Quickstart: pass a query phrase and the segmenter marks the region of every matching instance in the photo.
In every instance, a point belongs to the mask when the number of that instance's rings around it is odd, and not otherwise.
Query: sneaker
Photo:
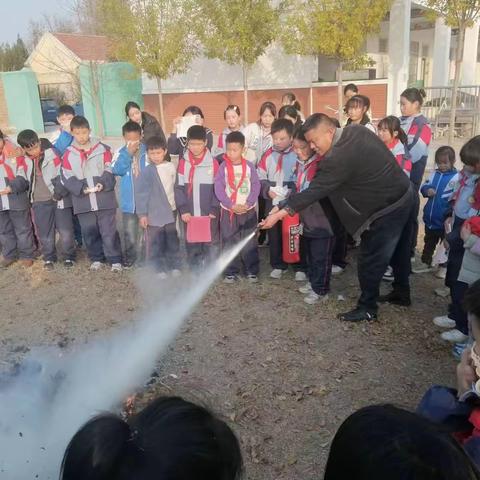
[[[377,320],[377,314],[373,312],[369,312],[362,308],[358,307],[353,310],[339,315],[338,314],[338,318],[343,321],[351,322],[372,321]]]
[[[278,269],[273,269],[270,274],[270,277],[274,279],[281,279],[283,274],[287,271],[286,270]]]
[[[181,276],[181,271],[178,269],[173,269],[171,272],[172,277],[177,278]]]
[[[224,283],[227,284],[234,284],[236,281],[237,277],[234,275],[226,275],[224,278]]]
[[[297,271],[295,274],[295,281],[300,282],[308,281],[307,280],[307,276],[305,272],[301,271]]]
[[[336,265],[332,265],[331,272],[332,275],[339,275],[343,273],[345,269],[345,267],[343,267]]]
[[[258,283],[258,279],[257,275],[252,274],[248,274],[247,277],[248,282],[251,283]]]
[[[50,271],[54,270],[54,265],[53,261],[45,261],[44,264],[43,268]]]
[[[304,302],[310,305],[313,305],[320,302],[321,301],[328,299],[328,294],[321,295],[317,294],[312,290],[304,299]]]
[[[158,272],[157,274],[157,278],[161,280],[166,280],[168,277],[167,273],[162,271],[163,272]]]
[[[313,290],[310,283],[308,282],[303,286],[298,289],[299,292],[303,294],[308,294],[313,291]]]
[[[468,336],[464,334],[460,331],[457,329],[454,329],[444,332],[440,335],[443,340],[454,343],[462,343],[467,341],[468,340]]]
[[[393,270],[392,267],[389,266],[384,274],[382,278],[385,282],[386,281],[390,282],[394,280]]]
[[[67,259],[64,262],[64,267],[68,268],[72,268],[74,266],[75,262],[73,260]]]
[[[463,353],[464,351],[468,346],[468,342],[464,342],[460,343],[455,343],[452,349],[452,354],[456,360],[460,361]]]
[[[404,293],[393,290],[389,294],[380,296],[377,300],[380,303],[388,303],[393,305],[404,306],[410,306],[411,304],[410,294],[408,292]]]
[[[28,268],[33,266],[34,261],[31,259],[22,259],[21,258],[20,263],[24,268]]]
[[[445,279],[446,277],[446,267],[442,266],[439,266],[438,270],[436,271],[434,276],[437,278],[441,279]]]
[[[10,266],[11,265],[16,262],[16,259],[14,259],[2,258],[2,260],[0,262],[0,267],[2,268],[6,268]]]
[[[434,270],[434,269],[432,266],[422,262],[412,268],[412,272],[416,274],[418,274],[430,272]]]
[[[95,262],[92,262],[89,268],[92,271],[96,271],[100,270],[103,266],[103,263],[98,261],[93,261]]]
[[[438,316],[433,319],[433,323],[437,326],[441,328],[446,328],[450,329],[454,328],[456,324],[455,321],[446,315],[442,316]]]
[[[122,264],[120,263],[113,263],[111,266],[111,272],[121,272],[122,270]]]

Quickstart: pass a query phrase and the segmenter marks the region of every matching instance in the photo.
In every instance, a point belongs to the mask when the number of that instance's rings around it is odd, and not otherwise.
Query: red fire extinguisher
[[[302,229],[302,225],[298,213],[294,215],[285,217],[282,221],[282,254],[283,260],[287,263],[296,263],[300,262],[300,236]]]

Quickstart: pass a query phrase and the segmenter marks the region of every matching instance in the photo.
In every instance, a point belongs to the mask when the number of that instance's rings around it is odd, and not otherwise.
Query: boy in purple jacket
[[[256,206],[261,187],[260,180],[253,164],[242,158],[245,145],[245,137],[240,131],[230,132],[226,137],[226,152],[215,179],[215,193],[220,203],[221,210],[220,217],[220,232],[222,244],[222,248],[230,248],[253,233],[257,226],[257,219]],[[256,239],[252,238],[239,255],[229,265],[225,271],[225,283],[234,283],[240,271],[241,261],[243,261],[247,278],[252,283],[258,282],[259,262],[258,247]]]
[[[120,238],[116,226],[116,215],[115,178],[111,171],[112,155],[109,147],[99,141],[90,137],[90,127],[87,119],[81,116],[75,116],[71,122],[71,129],[74,141],[67,149],[63,157],[62,168],[65,186],[71,192],[74,212],[78,216],[88,254],[91,262],[90,270],[99,270],[106,259],[111,265],[112,272],[122,271]]]
[[[179,161],[175,191],[175,203],[187,231],[186,240],[186,247],[189,265],[194,268],[202,267],[208,260],[214,257],[214,250],[218,243],[219,234],[218,229],[219,204],[214,191],[214,181],[218,168],[218,163],[212,156],[207,146],[207,131],[203,126],[194,125],[187,131],[187,149],[183,157]],[[201,224],[203,226],[209,224],[210,233],[208,241],[190,241],[196,234],[188,230]]]

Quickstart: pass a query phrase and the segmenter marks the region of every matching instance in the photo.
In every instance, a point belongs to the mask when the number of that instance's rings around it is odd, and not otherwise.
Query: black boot
[[[338,315],[338,318],[343,321],[351,322],[372,321],[376,320],[377,316],[376,312],[370,312],[357,306],[354,310]]]
[[[388,303],[393,305],[404,306],[410,306],[411,304],[410,292],[407,290],[393,289],[389,294],[385,295],[379,297],[377,301],[380,303]]]

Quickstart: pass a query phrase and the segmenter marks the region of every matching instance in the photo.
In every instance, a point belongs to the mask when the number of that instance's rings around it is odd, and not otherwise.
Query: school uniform
[[[112,173],[120,177],[120,206],[122,213],[124,248],[124,264],[131,265],[135,263],[141,253],[140,241],[141,235],[136,208],[135,194],[138,181],[140,174],[144,169],[147,163],[147,159],[146,150],[144,144],[140,144],[139,150],[132,156],[128,151],[126,146],[121,148],[112,166]]]
[[[54,148],[43,148],[39,158],[26,158],[28,169],[28,177],[30,181],[30,200],[32,204],[33,221],[40,245],[40,249],[43,256],[43,261],[57,262],[56,239],[56,230],[59,234],[61,249],[65,260],[75,261],[76,256],[74,238],[73,211],[71,195],[61,180],[61,160]]]
[[[410,178],[412,167],[412,162],[409,154],[405,146],[398,138],[394,138],[387,146],[394,156],[398,164],[402,169],[406,175]]]
[[[214,180],[218,170],[218,163],[207,148],[201,158],[197,159],[187,150],[184,157],[180,159],[177,174],[177,181],[175,187],[175,204],[180,215],[187,213],[194,217],[207,216],[211,215],[215,217],[210,220],[211,242],[199,243],[190,243],[186,240],[186,250],[190,266],[196,268],[213,258],[219,243],[219,203],[214,191]],[[185,232],[188,227],[183,221]]]
[[[56,134],[51,140],[54,147],[62,157],[67,149],[73,142],[73,137],[70,132],[60,129]]]
[[[121,263],[121,251],[120,240],[116,225],[116,215],[115,178],[111,171],[112,154],[109,147],[97,140],[91,139],[89,145],[81,146],[74,142],[66,151],[63,157],[62,166],[63,181],[66,187],[71,193],[74,213],[78,215],[85,243],[89,257],[92,262],[102,262],[106,259],[110,264]],[[85,194],[83,189],[93,187],[98,183],[103,184],[103,190],[95,193]]]
[[[428,158],[428,151],[432,138],[432,132],[427,118],[421,114],[400,118],[401,129],[407,134],[408,140],[407,149],[412,163],[412,167],[410,175],[410,180],[415,192],[418,193],[422,182]],[[420,202],[418,194],[413,198],[415,199],[414,212],[414,221],[410,246],[412,258],[415,254],[419,227],[418,218],[420,206]]]
[[[252,234],[257,228],[257,219],[256,206],[261,187],[257,172],[253,164],[242,158],[241,165],[233,165],[226,154],[215,178],[215,193],[220,203],[220,229],[222,248],[229,249],[245,238]],[[243,262],[246,275],[257,275],[259,271],[259,258],[257,240],[253,237],[235,259],[225,268],[225,275],[234,276],[239,274]],[[245,214],[237,215],[231,209],[236,204],[246,205],[248,210]]]
[[[279,187],[286,186],[291,192],[295,192],[296,187],[295,183],[298,158],[290,147],[281,153],[270,147],[260,161],[257,168],[258,174],[262,184],[261,195],[265,202],[265,209],[266,213],[270,212],[273,207],[278,204],[278,200],[272,200],[269,195],[269,192],[272,187]],[[282,225],[279,221],[269,232],[270,265],[274,269],[287,270],[288,264],[282,259]]]
[[[180,268],[179,243],[176,227],[176,208],[174,194],[174,189],[176,173],[174,165],[167,161],[159,165],[149,164],[142,171],[139,176],[135,193],[136,211],[139,217],[147,216],[148,224],[146,231],[147,241],[147,258],[159,273]]]
[[[8,187],[12,188],[12,193],[0,195],[0,244],[2,247],[2,254],[5,260],[15,260],[17,257],[21,259],[34,259],[34,241],[30,211],[30,204],[28,196],[29,183],[27,178],[27,166],[24,157],[20,157],[6,158],[4,151],[0,155],[0,191]]]
[[[432,173],[427,181],[422,186],[420,190],[423,197],[428,199],[423,211],[423,219],[425,227],[424,247],[422,255],[422,262],[430,266],[437,244],[443,240],[445,234],[444,227],[444,223],[446,214],[449,209],[449,200],[453,192],[453,187],[451,181],[457,173],[456,169],[451,170],[443,173],[437,170]],[[436,193],[433,197],[428,197],[427,193],[429,189],[434,189]]]
[[[333,221],[332,208],[329,201],[325,199],[314,203],[299,211],[300,219],[302,223],[302,236],[308,268],[308,275],[309,281],[314,292],[319,295],[324,295],[328,293],[330,289],[330,284],[333,254],[335,243],[335,239],[333,227]],[[299,192],[306,190],[309,186],[316,173],[318,166],[322,159],[320,155],[315,154],[304,163],[299,162],[297,167],[296,190]]]

